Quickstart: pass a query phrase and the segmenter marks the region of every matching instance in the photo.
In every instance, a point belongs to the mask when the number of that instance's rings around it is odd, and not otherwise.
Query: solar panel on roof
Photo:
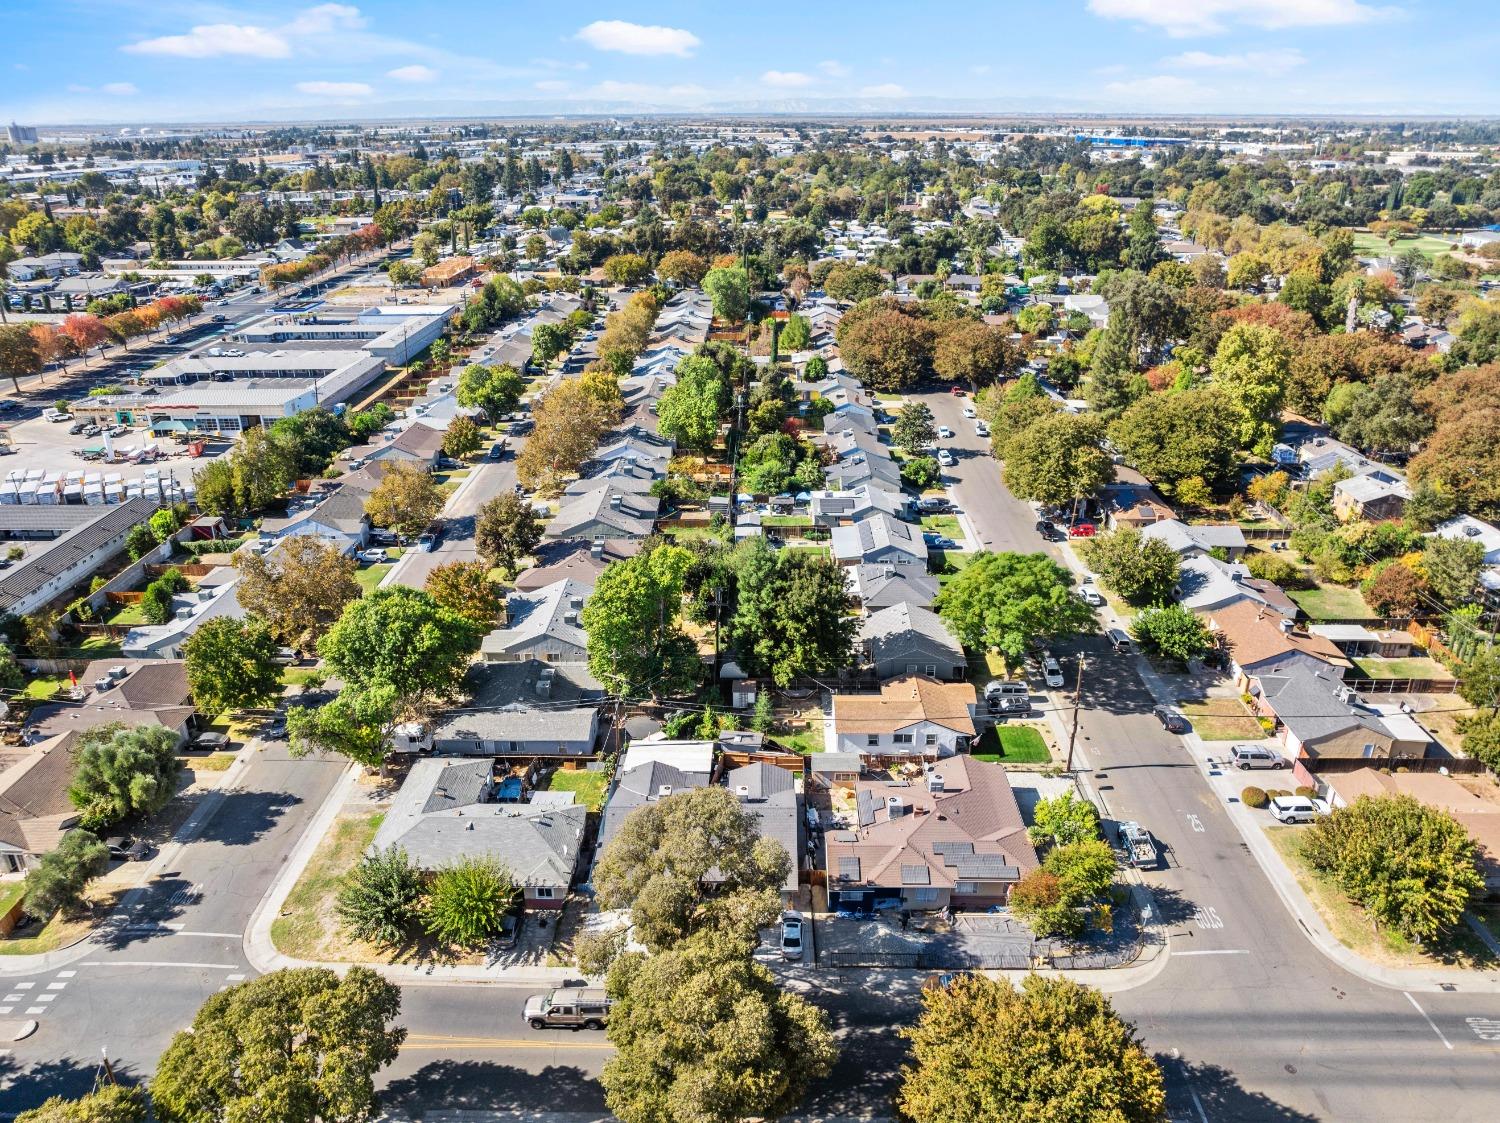
[[[857,818],[859,826],[869,826],[875,822],[875,812],[878,802],[873,793],[861,789],[857,794]]]
[[[924,865],[901,865],[901,879],[903,885],[930,885],[930,869]]]
[[[858,881],[861,877],[860,859],[856,856],[845,856],[838,859],[838,876],[842,879]]]
[[[959,859],[955,864],[958,877],[965,880],[976,879],[990,880],[999,879],[1014,879],[1020,877],[1018,868],[1007,864],[1004,858],[998,855],[977,855]]]
[[[973,851],[973,845],[972,841],[952,840],[940,840],[932,843],[931,848],[935,853],[946,856],[972,855]]]

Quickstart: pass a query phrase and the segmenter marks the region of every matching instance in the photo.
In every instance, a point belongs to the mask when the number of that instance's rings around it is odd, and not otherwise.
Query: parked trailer
[[[1155,841],[1149,831],[1131,820],[1119,823],[1119,838],[1128,860],[1133,867],[1140,868],[1155,867],[1159,860]]]

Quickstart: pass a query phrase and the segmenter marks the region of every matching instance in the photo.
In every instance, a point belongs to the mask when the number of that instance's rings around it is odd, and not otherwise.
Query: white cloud
[[[79,84],[69,84],[66,88],[69,93],[95,95],[100,94],[119,97],[125,97],[137,95],[140,90],[131,82],[113,82],[103,84],[97,87]]]
[[[565,61],[543,57],[530,59],[531,65],[549,70],[575,70],[580,71],[588,69],[588,63],[581,61]]]
[[[630,101],[651,102],[689,100],[699,98],[707,92],[703,87],[692,84],[676,84],[664,87],[647,84],[606,80],[590,88],[586,94],[595,97]]]
[[[905,88],[895,83],[884,83],[882,84],[870,85],[862,87],[859,92],[861,96],[875,98],[894,98],[906,96],[907,92]]]
[[[587,25],[578,31],[574,38],[598,50],[645,56],[670,55],[687,58],[702,42],[688,30],[657,26],[642,25],[620,20],[600,20]]]
[[[366,97],[374,92],[370,85],[360,82],[304,81],[296,84],[296,89],[305,94],[323,97],[346,98]]]
[[[760,75],[760,81],[766,85],[778,88],[798,88],[810,85],[816,80],[811,76],[802,72],[789,71],[769,70]]]
[[[546,93],[560,93],[565,92],[571,88],[571,83],[563,80],[542,80],[534,83],[534,88],[539,91]]]
[[[414,64],[393,69],[387,72],[387,76],[397,81],[409,83],[428,83],[436,80],[439,76],[437,71],[424,65]]]
[[[1328,27],[1368,22],[1398,14],[1398,9],[1373,7],[1357,0],[1089,0],[1089,10],[1104,18],[1132,20],[1160,28],[1173,37],[1220,34],[1236,23],[1271,30],[1299,27]]]
[[[1236,54],[1217,54],[1201,51],[1188,51],[1163,61],[1168,65],[1190,69],[1230,71],[1248,71],[1266,75],[1276,75],[1283,74],[1306,63],[1306,57],[1296,47],[1261,51],[1252,51]]]
[[[356,30],[364,28],[367,22],[357,7],[335,3],[327,3],[304,10],[291,20],[283,30],[289,35],[320,35],[339,30]]]
[[[1113,98],[1127,102],[1132,106],[1172,104],[1177,105],[1198,101],[1208,93],[1203,86],[1193,80],[1174,75],[1158,75],[1143,78],[1107,83],[1104,88],[1105,93]]]
[[[835,60],[825,60],[818,63],[818,70],[832,78],[844,78],[850,76],[851,68],[842,62]]]
[[[274,31],[252,25],[214,24],[193,26],[186,34],[149,39],[126,45],[122,49],[128,53],[171,56],[198,59],[232,55],[262,58],[287,58],[292,50],[287,40]]]

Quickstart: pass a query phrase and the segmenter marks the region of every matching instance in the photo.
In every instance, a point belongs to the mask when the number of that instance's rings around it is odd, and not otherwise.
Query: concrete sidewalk
[[[358,781],[362,767],[352,762],[322,804],[252,915],[243,940],[244,953],[251,966],[262,973],[288,968],[316,966],[343,972],[355,964],[344,962],[324,962],[295,959],[278,951],[271,937],[272,926],[297,882],[345,804]],[[397,985],[467,985],[538,986],[557,985],[580,976],[576,969],[507,965],[482,966],[433,964],[422,966],[363,963]]]

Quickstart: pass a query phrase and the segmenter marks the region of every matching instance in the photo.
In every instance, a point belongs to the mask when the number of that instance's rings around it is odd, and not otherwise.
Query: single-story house
[[[331,543],[347,554],[366,546],[372,524],[364,510],[367,494],[355,488],[339,487],[328,491],[322,501],[286,517],[263,519],[259,533],[262,540],[277,541],[296,535],[314,536]]]
[[[600,852],[617,835],[627,817],[638,808],[679,792],[708,786],[710,776],[707,771],[684,771],[662,760],[647,760],[619,774],[602,813],[598,843]]]
[[[1391,715],[1369,705],[1331,673],[1298,668],[1283,673],[1262,675],[1251,692],[1256,710],[1275,721],[1275,732],[1295,758],[1307,761],[1307,767],[1316,772],[1316,760],[1328,758],[1386,760],[1402,756],[1424,757],[1432,739],[1413,720],[1393,721]],[[1393,706],[1389,708],[1395,715],[1401,712]]]
[[[801,801],[793,773],[764,762],[754,762],[728,771],[724,784],[736,797],[747,814],[754,818],[761,836],[777,842],[789,857],[788,874],[782,885],[783,901],[791,902],[798,892],[802,848],[801,843],[802,816]]]
[[[1003,767],[960,755],[936,762],[920,782],[867,779],[855,780],[856,819],[848,828],[829,830],[826,839],[829,909],[863,912],[889,907],[926,911],[948,908],[979,910],[1007,903],[1012,886],[1039,864]]]
[[[876,512],[854,524],[834,527],[831,532],[831,551],[835,561],[844,566],[876,564],[915,568],[920,572],[925,572],[928,559],[928,551],[919,526],[901,521],[883,512]]]
[[[883,680],[904,675],[921,675],[946,681],[963,678],[967,670],[967,661],[962,648],[936,613],[928,609],[904,603],[899,603],[869,614],[860,622],[857,643],[865,663],[871,665],[877,677]]]
[[[1242,600],[1199,614],[1219,637],[1230,658],[1230,668],[1240,689],[1247,688],[1255,679],[1268,674],[1287,674],[1299,671],[1326,673],[1330,678],[1341,679],[1350,666],[1349,660],[1334,642],[1323,636],[1298,629],[1291,620],[1273,613],[1252,601]]]
[[[926,608],[931,606],[939,590],[937,578],[912,566],[877,563],[845,567],[851,594],[868,613],[896,604],[904,603]]]
[[[819,490],[810,493],[808,513],[815,525],[828,528],[857,522],[873,514],[881,513],[897,519],[907,512],[909,503],[900,492],[867,484],[844,491]]]
[[[438,870],[470,857],[495,859],[523,890],[525,908],[552,911],[562,909],[573,881],[588,812],[582,804],[561,805],[554,799],[536,805],[494,802],[493,762],[486,760],[458,762],[430,757],[414,762],[372,842],[371,852],[400,846],[420,869]]]
[[[947,757],[967,749],[977,734],[974,719],[976,689],[969,682],[940,682],[914,674],[883,683],[879,694],[832,694],[832,716],[836,751],[870,756]]]
[[[1344,654],[1351,657],[1374,656],[1385,658],[1405,658],[1410,656],[1415,646],[1415,641],[1408,631],[1397,629],[1372,630],[1357,624],[1308,625],[1307,632],[1331,641]]]
[[[621,772],[627,772],[645,763],[658,762],[669,764],[683,772],[703,776],[707,782],[713,776],[718,747],[716,741],[694,740],[672,740],[659,733],[641,739],[631,740],[620,763]]]
[[[1181,557],[1196,557],[1210,554],[1216,550],[1222,551],[1226,561],[1239,561],[1248,546],[1241,527],[1230,524],[1197,525],[1184,523],[1174,518],[1154,521],[1141,529],[1142,538],[1160,540]]]
[[[859,452],[847,456],[824,468],[823,473],[830,489],[847,491],[866,485],[870,485],[889,490],[899,490],[901,486],[900,467],[882,447],[880,454]]]
[[[513,584],[515,592],[530,593],[565,580],[583,588],[592,589],[603,570],[613,562],[635,556],[639,552],[640,541],[632,539],[599,537],[544,541],[534,553],[534,565],[518,574]]]
[[[401,461],[414,464],[430,471],[435,467],[442,452],[445,435],[442,430],[420,422],[415,422],[393,437],[384,433],[368,444],[356,449],[349,455],[351,459],[362,459],[367,462],[378,461]]]
[[[579,705],[563,708],[541,709],[518,706],[503,709],[460,713],[440,719],[433,731],[433,750],[447,755],[570,758],[593,756],[598,737],[599,714],[595,705]]]
[[[1358,519],[1374,521],[1402,518],[1406,502],[1412,497],[1410,489],[1405,481],[1387,472],[1377,471],[1338,481],[1333,488],[1332,507],[1336,517],[1346,522]]]
[[[585,493],[564,498],[558,511],[546,528],[545,537],[563,539],[586,538],[610,538],[643,539],[652,533],[660,508],[660,500],[653,496],[609,487],[600,487]]]
[[[76,767],[77,733],[62,733],[20,750],[6,750],[0,757],[0,872],[20,873],[35,867],[40,858],[58,845],[64,835],[78,823],[79,813],[66,795]]]
[[[587,636],[580,622],[583,605],[593,588],[566,579],[537,590],[512,593],[507,602],[507,624],[487,634],[481,642],[480,654],[483,660],[491,663],[533,660],[548,663],[587,662]]]
[[[159,725],[172,732],[180,745],[192,734],[195,714],[183,660],[134,660],[123,657],[90,662],[79,679],[79,688],[88,692],[80,703],[46,703],[31,710],[26,727],[32,738],[49,738],[63,733],[80,732],[118,721],[130,726]]]
[[[1296,606],[1274,585],[1275,595],[1268,595],[1267,586],[1250,578],[1248,569],[1240,563],[1222,562],[1211,556],[1203,554],[1188,557],[1182,562],[1175,591],[1177,602],[1190,611],[1200,614],[1247,602],[1282,616],[1289,608],[1295,616]]]

